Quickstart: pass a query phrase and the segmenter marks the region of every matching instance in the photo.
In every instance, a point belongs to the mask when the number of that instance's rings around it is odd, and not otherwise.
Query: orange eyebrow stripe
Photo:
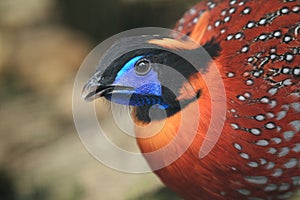
[[[200,47],[200,45],[192,41],[187,40],[187,41],[180,40],[168,38],[164,38],[162,39],[157,39],[149,40],[148,43],[150,44],[154,44],[168,49],[172,49],[174,50],[179,49],[190,50],[195,49]]]
[[[151,44],[157,45],[162,47],[175,50],[177,49],[192,50],[200,47],[200,45],[204,45],[203,37],[207,29],[209,22],[209,20],[210,16],[208,12],[205,12],[200,18],[194,29],[189,37],[193,40],[181,40],[169,38],[155,39],[149,40],[148,43]]]
[[[204,45],[202,40],[204,35],[207,30],[209,22],[209,20],[210,16],[208,12],[204,12],[206,13],[203,13],[199,20],[195,26],[195,27],[190,36],[195,42],[201,45]]]

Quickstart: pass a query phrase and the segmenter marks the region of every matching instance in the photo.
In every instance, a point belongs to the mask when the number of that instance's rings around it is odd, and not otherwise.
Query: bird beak
[[[105,86],[100,84],[96,77],[92,77],[86,84],[84,87],[82,92],[82,96],[84,100],[89,102],[101,97],[103,97],[103,94],[109,90],[113,90],[113,87]]]
[[[112,96],[110,95],[117,94],[121,94],[125,92],[125,91],[130,92],[134,91],[134,88],[132,87],[118,85],[108,84],[103,84],[99,83],[98,78],[97,79],[94,75],[86,84],[83,89],[82,94],[82,96],[84,100],[90,102],[98,98]]]

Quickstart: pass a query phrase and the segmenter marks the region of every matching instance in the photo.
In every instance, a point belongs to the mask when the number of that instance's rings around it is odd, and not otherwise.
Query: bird
[[[169,36],[151,35],[135,36],[123,38],[111,46],[102,59],[99,67],[83,88],[84,100],[91,101],[98,98],[103,98],[114,103],[131,107],[131,115],[134,121],[138,145],[150,166],[163,183],[181,197],[188,200],[241,200],[288,199],[294,196],[300,186],[300,31],[300,0],[204,0],[191,7],[176,24],[173,32]],[[160,152],[152,157],[151,152]],[[128,53],[124,49],[131,49]],[[157,166],[166,163],[163,167]]]

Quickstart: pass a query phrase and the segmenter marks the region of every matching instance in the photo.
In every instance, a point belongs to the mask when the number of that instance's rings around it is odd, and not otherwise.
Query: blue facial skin
[[[115,103],[134,106],[157,105],[161,109],[165,109],[169,106],[162,100],[162,92],[161,85],[156,72],[152,69],[145,76],[136,74],[135,69],[135,64],[141,59],[145,56],[136,56],[127,62],[124,66],[118,73],[113,84],[114,85],[125,86],[134,88],[131,90],[119,90],[111,95],[109,98],[109,100]]]

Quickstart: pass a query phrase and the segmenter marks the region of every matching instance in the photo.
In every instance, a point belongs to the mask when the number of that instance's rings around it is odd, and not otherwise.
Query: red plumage
[[[220,55],[214,60],[221,74],[225,89],[227,110],[225,124],[218,142],[207,156],[199,159],[199,152],[211,119],[211,97],[208,92],[211,88],[204,87],[203,94],[195,104],[199,105],[201,113],[197,134],[192,144],[180,158],[170,165],[156,172],[165,184],[186,199],[199,199],[203,200],[222,199],[246,199],[250,200],[273,199],[285,199],[290,198],[300,185],[299,157],[300,153],[300,22],[300,0],[218,0],[214,1],[202,1],[189,10],[177,24],[174,29],[190,36],[202,45],[213,38],[220,44],[221,50]],[[157,150],[169,143],[178,132],[178,123],[182,114],[181,112],[166,120],[164,128],[155,136],[145,139],[138,139],[139,146],[144,153]],[[182,122],[184,127],[191,127],[195,122],[187,120]],[[198,77],[189,81],[197,87],[202,76]],[[186,108],[190,116],[196,115],[192,105]],[[135,131],[139,134],[145,133],[137,126]],[[167,159],[171,153],[163,155],[161,159]],[[213,81],[214,73],[207,76]],[[190,130],[183,130],[186,135]],[[150,165],[152,161],[148,158]],[[198,38],[200,34],[204,35]]]

